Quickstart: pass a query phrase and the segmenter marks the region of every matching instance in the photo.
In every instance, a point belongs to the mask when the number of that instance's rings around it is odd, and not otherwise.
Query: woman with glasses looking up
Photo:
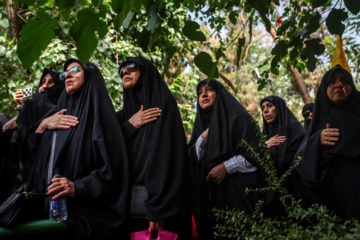
[[[130,199],[131,209],[136,210],[135,202],[139,202],[139,209],[144,211],[130,211],[128,221],[128,232],[134,232],[144,230],[150,227],[152,231],[157,231],[160,227],[178,234],[178,239],[191,239],[191,215],[189,207],[191,195],[191,185],[189,181],[189,168],[186,150],[186,139],[180,114],[175,100],[159,72],[151,62],[141,56],[128,58],[119,66],[119,74],[123,81],[124,88],[123,109],[118,112],[119,121],[124,130],[129,155],[131,192],[134,197]],[[145,197],[137,199],[136,191],[140,191]]]
[[[68,212],[68,218],[65,222],[75,234],[81,237],[96,239],[112,239],[124,221],[126,208],[128,174],[126,145],[119,125],[101,73],[97,66],[90,62],[85,65],[75,59],[68,59],[64,65],[64,71],[61,75],[66,89],[61,96],[56,107],[51,111],[37,127],[33,136],[33,148],[37,149],[35,159],[32,170],[29,175],[29,186],[43,193],[47,193],[51,199],[56,200],[62,197],[66,197]],[[47,209],[41,212],[37,207],[35,216],[42,218],[48,218],[48,207],[43,208],[44,202],[41,209]],[[56,167],[60,170],[61,178],[52,179],[53,171]],[[45,200],[45,206],[49,205]]]

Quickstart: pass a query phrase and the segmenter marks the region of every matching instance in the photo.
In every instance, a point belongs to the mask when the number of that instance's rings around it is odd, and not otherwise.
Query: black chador
[[[215,225],[212,210],[214,207],[241,210],[248,214],[252,213],[255,205],[259,199],[258,193],[253,191],[245,193],[246,188],[253,189],[259,186],[261,180],[257,160],[243,142],[244,141],[253,148],[255,152],[260,153],[259,142],[260,144],[260,129],[255,120],[238,101],[221,83],[214,79],[209,81],[204,80],[199,83],[197,87],[198,96],[200,87],[207,84],[216,92],[216,99],[214,104],[211,109],[202,110],[197,100],[197,112],[191,138],[188,144],[188,151],[193,165],[194,197],[194,204],[193,209],[199,235],[201,239],[213,239],[212,231]],[[246,160],[247,164],[252,165],[253,170],[249,172],[235,172],[227,175],[219,185],[211,181],[206,181],[206,177],[214,167],[234,157],[241,155]],[[199,137],[208,127],[209,129],[206,144],[202,147],[204,150],[204,155],[198,157],[196,147],[196,143]]]
[[[338,215],[346,219],[355,218],[359,219],[360,215],[360,141],[359,137],[360,131],[360,92],[356,90],[352,77],[345,69],[338,65],[326,73],[323,77],[316,97],[311,125],[295,157],[302,156],[302,160],[296,170],[300,176],[304,185],[312,191],[313,202],[322,203],[332,210]],[[336,72],[341,72],[345,77],[346,81],[351,87],[351,91],[348,97],[341,104],[337,104],[328,98],[327,91],[331,78]],[[335,128],[339,129],[339,140],[335,142],[335,146],[321,145],[321,132],[326,126],[326,124],[330,124],[330,128]]]
[[[65,90],[60,97],[57,106],[47,116],[51,115],[63,109],[67,109],[66,114],[76,116],[79,121],[78,125],[65,130],[56,130],[57,134],[54,155],[54,169],[59,168],[62,175],[74,182],[75,198],[67,197],[67,203],[69,216],[65,223],[80,236],[98,239],[109,239],[122,224],[125,218],[128,187],[128,172],[126,147],[121,128],[119,127],[114,108],[108,94],[103,77],[97,66],[90,62],[85,65],[75,59],[68,59],[63,67],[65,72],[69,64],[77,62],[84,72],[84,82],[74,94],[68,94]],[[52,143],[53,131],[47,130],[41,135],[34,133],[34,138],[40,138],[36,156],[29,182],[30,186],[41,192],[47,192],[48,181],[48,167]],[[48,212],[43,216],[48,219]]]
[[[190,171],[186,148],[186,138],[179,110],[176,101],[165,82],[156,68],[150,61],[142,57],[128,57],[125,62],[121,64],[120,69],[130,63],[135,63],[140,69],[140,76],[136,83],[130,90],[124,87],[123,100],[123,109],[117,113],[122,127],[124,128],[129,156],[131,184],[145,185],[149,197],[145,200],[146,217],[147,221],[151,221],[166,220],[169,225],[177,226],[172,231],[179,233],[179,231],[191,231],[191,226],[186,226],[187,223],[191,224],[191,217],[189,208],[189,204],[191,197]],[[162,110],[161,114],[156,121],[150,122],[138,129],[132,126],[128,121],[132,116],[140,110],[142,104],[145,109],[158,107]]]

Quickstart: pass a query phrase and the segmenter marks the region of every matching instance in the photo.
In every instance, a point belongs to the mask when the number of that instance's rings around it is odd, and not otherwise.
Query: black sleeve
[[[125,140],[128,140],[132,138],[138,131],[137,127],[136,129],[127,119],[126,121],[123,110],[121,110],[116,113],[118,120],[122,128],[123,132],[123,133]]]

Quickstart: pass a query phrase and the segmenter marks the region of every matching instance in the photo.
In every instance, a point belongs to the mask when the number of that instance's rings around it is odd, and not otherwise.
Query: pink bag
[[[149,227],[147,230],[130,233],[131,237],[131,240],[151,240],[151,230]],[[165,230],[164,230],[161,228],[159,228],[158,233],[159,231],[158,236],[156,239],[157,240],[176,240],[178,236],[178,235],[169,231]]]

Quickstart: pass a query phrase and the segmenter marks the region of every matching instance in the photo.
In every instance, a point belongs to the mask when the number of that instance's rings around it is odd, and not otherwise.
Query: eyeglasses
[[[123,73],[125,69],[129,72],[135,71],[136,70],[140,68],[134,63],[131,63],[127,65],[126,66],[121,68],[119,72],[121,78],[122,78],[124,74]]]
[[[72,67],[72,68],[68,70],[63,72],[59,75],[59,79],[61,80],[65,80],[66,78],[66,76],[68,73],[73,76],[74,75],[78,72],[79,72],[79,67],[81,66],[76,66]]]

